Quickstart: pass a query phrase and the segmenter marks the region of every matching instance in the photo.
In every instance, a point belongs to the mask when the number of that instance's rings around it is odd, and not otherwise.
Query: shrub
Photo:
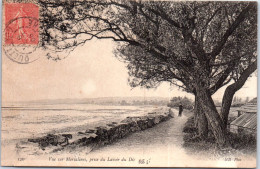
[[[170,102],[170,103],[167,104],[168,107],[179,107],[179,105],[182,105],[184,109],[188,109],[189,110],[193,109],[194,105],[194,102],[190,99],[189,99],[186,97],[173,97]]]

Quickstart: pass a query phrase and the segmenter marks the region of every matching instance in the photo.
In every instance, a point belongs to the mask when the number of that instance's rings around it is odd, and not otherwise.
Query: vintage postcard
[[[177,1],[135,0],[2,0],[2,67],[1,166],[100,167],[203,167],[252,168],[256,167],[257,119],[257,1]]]

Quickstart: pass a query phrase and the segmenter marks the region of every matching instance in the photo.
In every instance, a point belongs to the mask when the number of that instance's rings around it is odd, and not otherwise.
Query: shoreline
[[[66,149],[73,149],[76,147],[86,147],[86,149],[89,149],[89,152],[95,149],[114,142],[119,139],[123,138],[132,133],[154,127],[156,125],[164,121],[166,121],[173,117],[173,113],[167,108],[159,108],[161,109],[156,109],[149,112],[145,115],[131,117],[127,117],[119,122],[114,122],[104,125],[96,127],[93,129],[88,129],[84,132],[79,131],[76,133],[70,133],[48,134],[42,137],[34,138],[28,138],[28,141],[26,142],[27,146],[31,146],[38,147],[38,153],[53,153],[65,150]]]

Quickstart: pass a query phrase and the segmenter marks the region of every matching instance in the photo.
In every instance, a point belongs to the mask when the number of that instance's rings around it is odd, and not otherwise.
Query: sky
[[[187,96],[193,99],[193,96],[182,91],[175,87],[170,86],[168,83],[163,83],[156,89],[143,89],[139,87],[132,89],[127,83],[127,77],[128,77],[126,65],[118,60],[113,53],[113,48],[115,47],[115,43],[109,40],[93,40],[85,43],[83,46],[79,46],[64,59],[57,61],[49,60],[42,51],[37,51],[32,55],[40,57],[37,61],[27,64],[18,64],[10,60],[3,51],[2,60],[2,96],[3,102],[21,101],[25,101],[45,99],[80,98],[111,97],[129,97],[133,96],[152,97],[160,97]],[[236,93],[236,96],[244,98],[247,97],[252,98],[257,96],[257,79],[255,75],[248,80],[242,89]],[[221,99],[223,95],[225,87],[224,87],[213,96],[214,99]]]

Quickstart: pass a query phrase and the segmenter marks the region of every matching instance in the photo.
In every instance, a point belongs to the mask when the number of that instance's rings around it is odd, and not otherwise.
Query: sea
[[[20,104],[2,105],[2,124],[1,128],[2,140],[2,146],[6,144],[16,144],[29,138],[33,138],[42,136],[48,134],[68,133],[83,132],[89,129],[94,129],[95,127],[102,126],[114,122],[119,122],[129,116],[138,116],[147,114],[148,111],[157,108],[154,106],[116,106],[84,104],[37,104],[20,103]]]

